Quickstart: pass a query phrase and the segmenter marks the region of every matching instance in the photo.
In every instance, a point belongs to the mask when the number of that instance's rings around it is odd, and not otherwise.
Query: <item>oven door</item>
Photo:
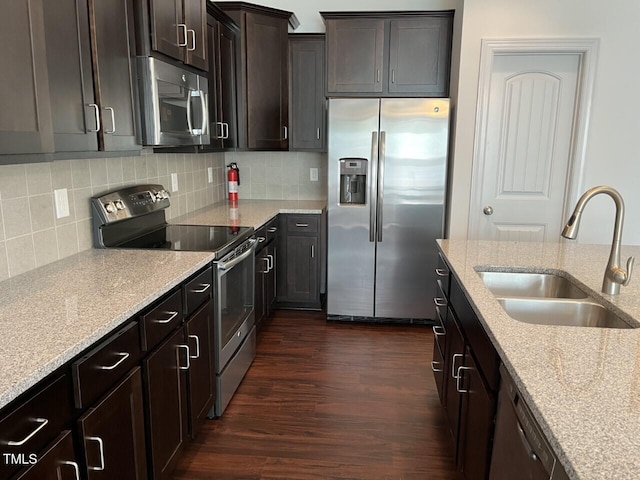
[[[140,79],[140,91],[142,106],[141,116],[143,123],[143,144],[153,146],[166,146],[207,144],[211,141],[208,129],[208,83],[206,78],[151,57],[141,57],[139,61]]]
[[[255,266],[255,239],[249,239],[215,264],[217,273],[216,278],[216,296],[214,300],[214,330],[216,346],[216,373],[221,374],[230,359],[243,342],[254,324],[254,288]]]

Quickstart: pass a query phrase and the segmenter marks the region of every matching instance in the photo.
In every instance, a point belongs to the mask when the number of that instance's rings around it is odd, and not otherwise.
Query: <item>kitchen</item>
[[[245,152],[213,153],[194,156],[178,153],[149,153],[142,155],[120,156],[78,160],[58,160],[49,163],[15,164],[0,167],[0,187],[3,219],[0,243],[0,278],[9,279],[92,247],[90,196],[127,183],[158,183],[171,186],[171,173],[177,173],[179,189],[173,192],[168,217],[172,219],[225,199],[226,164],[236,160],[245,176],[239,188],[241,199],[263,198],[305,200],[322,199],[327,173],[323,154],[286,152],[252,153]],[[628,20],[637,17],[631,5],[603,14],[600,4],[577,2],[569,4],[491,1],[477,5],[472,2],[422,2],[350,4],[347,9],[386,10],[456,10],[453,43],[451,97],[458,107],[452,125],[452,165],[448,223],[450,239],[467,238],[471,192],[481,38],[600,37],[597,72],[585,152],[586,161],[577,193],[593,185],[610,184],[622,192],[628,207],[623,242],[636,245],[640,236],[635,207],[639,199],[633,185],[637,170],[631,143],[637,124],[631,116],[639,100],[632,85],[636,64],[622,64],[623,59],[633,58],[632,46],[637,43],[637,30]],[[586,209],[579,241],[583,243],[609,243],[612,218],[611,204],[599,199]],[[305,32],[320,32],[324,27],[317,10],[309,11],[288,2],[270,2],[269,6],[295,12]],[[70,215],[57,219],[53,216],[53,190],[68,189]],[[345,10],[336,2],[323,2],[318,11]],[[604,105],[630,105],[612,115],[607,115]],[[310,181],[309,171],[318,168],[318,182]],[[602,253],[602,270],[607,255]],[[608,168],[614,161],[618,168]],[[210,167],[212,182],[208,182]],[[578,195],[570,201],[572,207]]]

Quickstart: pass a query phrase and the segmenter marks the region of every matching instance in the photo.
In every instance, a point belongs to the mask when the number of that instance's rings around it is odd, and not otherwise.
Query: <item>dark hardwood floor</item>
[[[175,480],[224,479],[285,479],[290,480],[335,479],[452,480],[456,478],[452,460],[453,449],[430,368],[433,337],[429,327],[352,324],[326,322],[323,314],[279,310],[260,333],[256,359],[221,419],[207,421],[197,439],[187,447],[174,476]]]

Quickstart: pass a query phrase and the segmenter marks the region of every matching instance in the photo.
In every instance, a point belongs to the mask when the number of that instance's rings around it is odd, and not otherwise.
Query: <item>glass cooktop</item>
[[[221,252],[249,237],[254,232],[252,227],[238,227],[191,225],[167,224],[157,229],[119,244],[117,247],[122,248],[161,249],[179,251],[202,251]]]

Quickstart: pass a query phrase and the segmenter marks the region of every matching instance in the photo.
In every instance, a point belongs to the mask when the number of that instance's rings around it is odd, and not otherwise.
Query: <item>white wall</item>
[[[465,238],[467,233],[478,79],[481,38],[600,37],[600,48],[586,155],[586,168],[581,182],[582,190],[599,184],[611,184],[623,194],[627,208],[623,244],[640,244],[640,149],[634,144],[640,136],[640,90],[637,85],[640,74],[637,47],[640,43],[640,2],[628,0],[615,0],[607,4],[594,0],[466,0],[464,6],[458,92],[458,109],[457,113],[450,232],[450,237]],[[613,226],[613,202],[606,198],[596,198],[586,208],[578,239],[581,243],[610,243]]]
[[[372,11],[431,10],[447,10],[454,9],[459,2],[458,0],[329,0],[265,0],[252,2],[258,4],[293,12],[301,23],[294,33],[325,33],[325,27],[319,12],[323,11]],[[219,0],[223,1],[234,1],[232,0]]]

